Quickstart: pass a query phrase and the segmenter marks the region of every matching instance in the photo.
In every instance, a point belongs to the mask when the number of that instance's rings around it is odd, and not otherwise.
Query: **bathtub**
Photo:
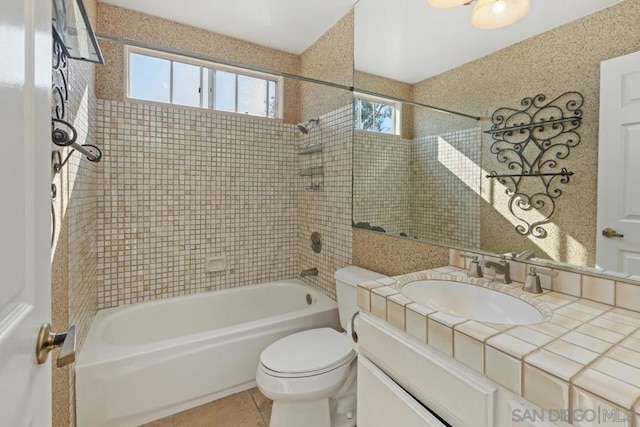
[[[261,352],[274,341],[298,331],[325,326],[340,329],[337,303],[298,280],[284,280],[101,310],[95,317],[75,366],[76,376],[77,418],[79,427],[136,426],[255,386],[255,374]]]

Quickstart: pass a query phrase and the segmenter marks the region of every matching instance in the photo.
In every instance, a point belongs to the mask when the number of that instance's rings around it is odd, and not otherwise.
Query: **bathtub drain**
[[[306,301],[308,305],[311,305],[313,301],[313,299],[311,295],[312,294],[306,294]]]

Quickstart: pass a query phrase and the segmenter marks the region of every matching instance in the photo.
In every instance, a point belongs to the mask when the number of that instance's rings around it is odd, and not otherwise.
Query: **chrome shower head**
[[[297,127],[300,132],[305,135],[309,133],[310,129],[314,127],[315,126],[319,125],[320,121],[320,119],[318,118],[314,118],[309,120],[309,121],[305,123],[301,123],[297,124]]]
[[[307,127],[308,123],[301,123],[297,124],[297,126],[298,130],[303,134],[308,134],[309,132],[308,128]]]

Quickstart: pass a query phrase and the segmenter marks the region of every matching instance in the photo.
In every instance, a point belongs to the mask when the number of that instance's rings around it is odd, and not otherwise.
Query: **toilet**
[[[270,427],[353,427],[356,422],[356,354],[355,344],[347,334],[330,328],[319,328],[299,332],[276,341],[262,352],[256,376],[256,382],[261,392],[273,402]],[[341,325],[345,331],[349,330],[352,317],[358,311],[357,302],[357,284],[386,277],[386,276],[358,267],[350,266],[338,270],[335,275],[338,307]]]

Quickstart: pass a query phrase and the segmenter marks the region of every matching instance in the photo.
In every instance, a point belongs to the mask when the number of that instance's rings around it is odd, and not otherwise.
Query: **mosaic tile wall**
[[[373,226],[382,226],[388,234],[406,233],[410,237],[467,247],[480,247],[480,201],[481,157],[481,128],[473,128],[432,136],[422,137],[412,140],[402,139],[397,136],[368,132],[355,132],[354,151],[354,221],[359,222],[368,222]]]
[[[294,185],[298,158],[295,152],[296,127],[277,121],[221,113],[100,100],[98,104],[98,141],[104,148],[104,187],[98,207],[100,230],[98,237],[98,304],[100,308],[257,283],[294,276],[296,267],[296,190]],[[226,268],[223,272],[206,273],[205,267],[206,258],[225,256]]]
[[[314,177],[316,183],[321,181],[322,185],[320,191],[308,191],[311,181],[310,176],[298,176],[296,182],[297,220],[297,273],[304,269],[316,267],[319,271],[319,276],[304,278],[306,282],[318,288],[327,295],[335,299],[335,271],[350,264],[352,248],[351,213],[351,189],[352,181],[351,172],[353,121],[351,104],[320,116],[320,126],[311,130],[308,136],[298,136],[298,150],[302,149],[312,144],[322,143],[323,149],[321,153],[298,156],[298,170],[305,170],[318,167],[323,167],[323,177]],[[321,235],[323,246],[320,254],[312,252],[310,236],[313,231],[318,231]]]
[[[354,178],[353,199],[354,219],[356,223],[365,222],[373,226],[383,227],[388,234],[410,233],[410,211],[408,207],[411,200],[411,170],[410,166],[413,141],[393,135],[355,130],[354,135],[354,150],[353,173]]]
[[[411,235],[424,239],[454,245],[473,248],[480,247],[480,181],[482,172],[481,167],[481,129],[478,127],[445,133],[437,136],[420,137],[414,140],[414,148],[412,159]]]

